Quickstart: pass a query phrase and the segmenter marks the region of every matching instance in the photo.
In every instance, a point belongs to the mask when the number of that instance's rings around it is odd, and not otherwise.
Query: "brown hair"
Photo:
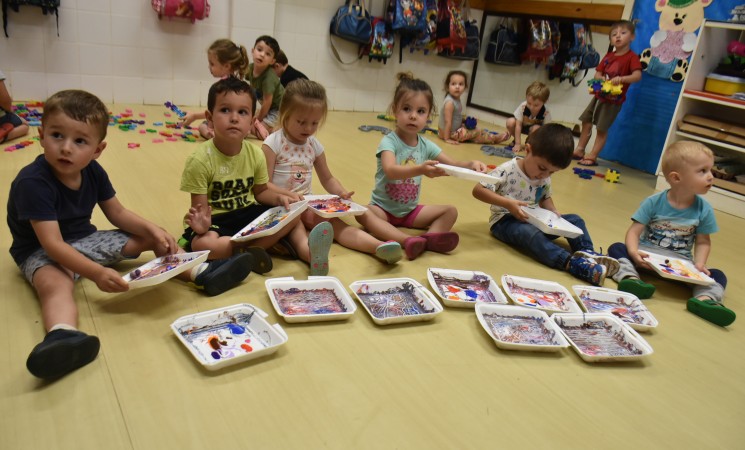
[[[444,84],[444,89],[447,93],[449,85],[452,76],[459,75],[463,77],[465,81],[465,87],[467,90],[468,86],[468,76],[465,71],[459,70],[451,70],[446,76]]]
[[[109,119],[109,113],[107,108],[98,97],[86,91],[80,90],[63,90],[52,95],[44,104],[43,113],[41,121],[43,126],[48,118],[56,114],[62,113],[74,120],[86,123],[98,129],[100,136],[99,142],[104,140],[107,134]]]
[[[249,67],[249,60],[246,48],[244,46],[235,44],[234,42],[228,39],[218,39],[212,43],[207,51],[213,53],[220,64],[229,64],[233,75],[239,78],[245,78]]]
[[[396,75],[398,80],[398,84],[395,90],[393,101],[389,107],[389,111],[392,112],[396,111],[403,101],[411,95],[418,92],[423,93],[427,99],[429,106],[429,113],[431,116],[434,103],[434,97],[431,87],[424,81],[420,79],[416,79],[411,72],[401,72]]]
[[[550,89],[543,82],[535,81],[529,85],[526,90],[526,97],[530,96],[545,103],[547,102],[550,96]]]
[[[609,35],[617,28],[624,28],[628,30],[632,35],[635,35],[635,23],[629,20],[621,20],[611,24],[610,28]]]
[[[542,126],[530,134],[527,141],[531,148],[531,151],[534,156],[541,157],[554,166],[559,168],[564,169],[570,165],[574,147],[574,140],[570,129],[558,123],[549,123]]]
[[[320,107],[323,112],[321,123],[325,120],[328,109],[328,103],[325,89],[320,83],[306,79],[296,79],[289,83],[286,88],[280,106],[280,123],[282,128],[286,127],[289,117],[295,112],[302,108]]]
[[[663,173],[666,177],[672,172],[678,170],[691,162],[691,158],[703,154],[713,158],[713,153],[711,149],[699,142],[691,141],[679,141],[670,145],[664,152],[661,161],[661,168]]]
[[[233,92],[237,94],[246,93],[251,98],[251,114],[255,115],[256,100],[254,91],[246,81],[230,76],[214,83],[210,88],[208,92],[208,100],[207,109],[212,113],[214,110],[218,95],[228,92]]]

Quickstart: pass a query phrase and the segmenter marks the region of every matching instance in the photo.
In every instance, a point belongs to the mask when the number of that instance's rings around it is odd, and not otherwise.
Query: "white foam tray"
[[[385,325],[396,323],[432,320],[435,316],[443,311],[443,307],[429,291],[417,281],[410,278],[388,278],[390,279],[362,280],[353,282],[349,287],[365,310],[376,324]],[[375,292],[380,294],[373,298],[364,294]]]
[[[638,331],[648,331],[658,326],[658,321],[640,299],[631,293],[599,287],[587,285],[573,285],[572,289],[577,297],[582,308],[589,313],[609,313],[617,317]]]
[[[296,217],[300,215],[307,207],[307,201],[300,201],[291,204],[289,211],[282,206],[274,207],[266,211],[234,235],[231,240],[237,242],[243,242],[275,234],[282,229]],[[271,227],[259,231],[251,232],[250,231],[270,219],[273,218]]]
[[[187,253],[182,253],[156,258],[145,264],[123,275],[123,279],[128,283],[130,289],[140,288],[159,284],[207,260],[210,250]],[[176,266],[162,273],[156,275],[133,278],[133,273],[138,270],[145,274],[149,271],[165,264],[169,264],[164,261],[175,257],[178,261]]]
[[[499,348],[512,350],[554,352],[570,346],[555,322],[551,321],[545,312],[512,305],[503,305],[491,303],[478,303],[475,308],[477,317],[482,326]],[[534,341],[520,340],[520,334],[530,325],[530,321],[537,321],[545,330],[545,334]],[[495,314],[504,318],[504,325],[495,330],[493,326],[489,324],[489,314]]]
[[[171,325],[172,331],[199,363],[209,370],[217,370],[273,353],[288,340],[288,336],[279,324],[270,324],[264,319],[268,316],[264,311],[253,305],[243,303],[185,316],[174,321]]]
[[[357,306],[341,283],[337,278],[328,276],[311,276],[306,280],[296,280],[292,277],[273,278],[265,280],[265,286],[275,311],[287,322],[307,322],[341,320],[347,319],[355,313]],[[307,291],[320,289],[333,291],[341,311],[322,311],[314,308],[312,299],[305,303],[297,305],[296,310],[283,309],[275,289],[285,291],[296,289],[300,291]]]
[[[429,268],[427,272],[428,280],[432,289],[440,298],[445,305],[454,307],[473,308],[477,302],[507,304],[508,301],[492,277],[486,273],[477,271],[455,270],[439,268]],[[468,283],[473,281],[476,277],[488,282],[488,286],[485,292],[479,292],[464,288]],[[436,275],[453,279],[453,283],[447,286],[442,286],[437,284],[436,279]],[[489,295],[494,298],[492,300]]]

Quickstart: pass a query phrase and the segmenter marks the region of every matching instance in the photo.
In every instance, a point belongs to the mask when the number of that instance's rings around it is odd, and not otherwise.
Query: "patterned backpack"
[[[210,6],[208,0],[151,0],[152,7],[158,14],[159,20],[163,17],[176,17],[189,19],[193,23],[197,20],[203,20],[209,16]]]

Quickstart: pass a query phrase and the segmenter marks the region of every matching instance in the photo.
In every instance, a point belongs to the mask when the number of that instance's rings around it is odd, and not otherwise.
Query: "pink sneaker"
[[[438,233],[425,233],[420,236],[426,239],[426,250],[444,253],[450,252],[456,248],[459,242],[459,235],[454,232],[440,232]]]
[[[418,236],[411,236],[413,237],[406,238],[404,242],[404,248],[406,255],[409,260],[414,260],[426,250],[427,245],[427,241],[425,238]]]

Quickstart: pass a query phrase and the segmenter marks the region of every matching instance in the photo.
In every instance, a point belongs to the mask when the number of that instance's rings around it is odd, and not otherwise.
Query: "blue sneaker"
[[[581,251],[574,252],[573,256],[577,256],[582,257],[593,260],[593,261],[606,267],[606,276],[611,277],[615,275],[620,269],[620,264],[617,259],[613,258],[609,256],[598,253],[592,250],[579,250]]]
[[[607,270],[604,265],[597,263],[590,259],[579,256],[572,256],[569,261],[567,271],[574,276],[596,286],[602,286],[607,274]]]

